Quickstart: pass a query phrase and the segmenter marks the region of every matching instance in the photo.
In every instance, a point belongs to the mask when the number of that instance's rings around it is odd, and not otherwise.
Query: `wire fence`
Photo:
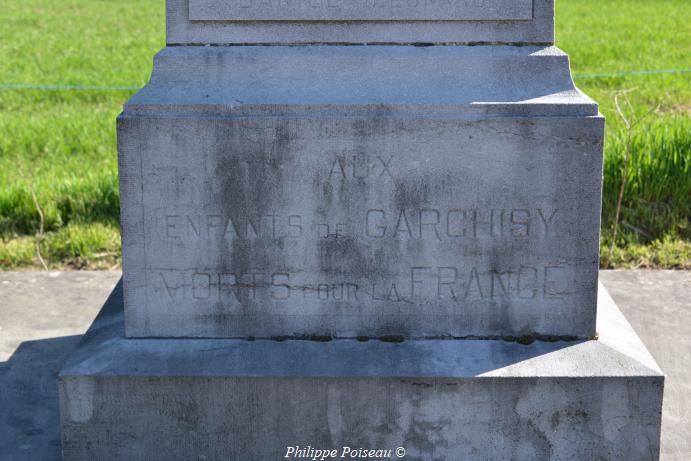
[[[574,79],[607,78],[610,77],[639,76],[645,75],[664,74],[683,73],[687,73],[691,72],[691,69],[669,69],[665,70],[646,70],[626,72],[609,73],[605,73],[586,75],[578,75],[574,76]]]
[[[0,84],[0,90],[82,90],[105,91],[133,91],[140,90],[142,86],[109,86],[87,85],[55,85],[33,84]],[[639,76],[661,74],[690,73],[691,69],[667,69],[665,70],[646,70],[626,72],[604,73],[585,75],[575,75],[573,79],[617,78],[615,77]]]
[[[138,86],[108,86],[86,85],[54,85],[32,84],[0,84],[0,89],[13,89],[17,90],[28,89],[53,90],[92,90],[109,91],[138,90],[142,88]]]

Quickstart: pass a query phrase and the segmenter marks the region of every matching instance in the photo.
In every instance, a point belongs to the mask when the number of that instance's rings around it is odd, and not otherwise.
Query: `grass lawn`
[[[0,270],[41,266],[36,247],[49,267],[108,268],[119,265],[118,194],[114,119],[134,91],[0,89]],[[612,262],[613,267],[691,267],[691,72],[650,75],[576,79],[578,86],[600,103],[608,122],[606,147],[602,250],[605,255],[611,241],[611,230],[622,171],[626,137],[625,126],[615,109],[614,96],[628,89],[627,115],[635,122],[632,141],[633,152],[624,199],[620,230]],[[0,84],[142,86],[148,80],[153,54],[164,45],[164,0],[119,0],[113,3],[94,0],[32,0],[24,2],[6,2],[0,14]],[[557,44],[571,55],[575,76],[645,70],[691,68],[691,31],[686,21],[691,15],[691,2],[686,0],[557,0]]]

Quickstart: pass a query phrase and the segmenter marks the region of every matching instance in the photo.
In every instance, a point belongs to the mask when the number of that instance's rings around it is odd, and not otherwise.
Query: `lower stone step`
[[[208,339],[128,339],[124,337],[122,289],[119,284],[77,350],[60,373],[60,400],[64,460],[191,460],[372,459],[441,460],[569,460],[574,459],[649,460],[658,458],[664,376],[603,287],[599,287],[598,340],[521,343],[497,340],[420,340],[399,342],[336,340],[330,342]]]

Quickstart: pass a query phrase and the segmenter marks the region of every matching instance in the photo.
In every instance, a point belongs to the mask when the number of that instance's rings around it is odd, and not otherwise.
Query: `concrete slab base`
[[[336,450],[335,459],[353,459],[353,454],[396,460],[404,448],[406,460],[609,459],[648,460],[658,458],[664,377],[655,362],[605,291],[600,287],[597,341],[535,342],[529,345],[497,340],[421,340],[390,343],[377,340],[292,341],[204,339],[125,339],[121,287],[117,287],[85,338],[60,374],[60,403],[64,460],[69,460],[312,459],[316,451],[305,453],[290,447]],[[372,454],[356,450],[384,450]]]

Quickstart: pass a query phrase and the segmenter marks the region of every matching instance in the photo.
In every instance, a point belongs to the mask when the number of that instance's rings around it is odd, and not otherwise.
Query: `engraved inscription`
[[[336,156],[333,162],[328,176],[328,180],[333,182],[339,180],[345,181],[368,180],[384,181],[388,179],[395,179],[392,170],[392,163],[394,160],[394,156],[372,156],[361,154],[362,155],[344,156]]]
[[[209,271],[184,271],[170,270],[158,272],[157,290],[162,300],[167,301],[173,300],[220,301],[230,307],[263,300],[282,301],[292,299],[337,302],[342,301],[357,302],[376,301],[390,303],[423,304],[433,302],[460,305],[467,301],[506,299],[528,300],[533,299],[563,299],[568,293],[567,265],[542,265],[538,266],[522,266],[499,270],[476,267],[454,266],[437,267],[433,266],[412,266],[400,276],[392,279],[364,281],[360,279],[347,280],[306,282],[302,279],[304,275],[282,271],[274,272],[258,270],[239,273],[225,273]]]
[[[370,208],[359,214],[361,220],[350,222],[329,221],[320,216],[314,215],[309,217],[291,213],[270,213],[247,216],[237,215],[232,216],[217,214],[202,215],[194,214],[166,214],[159,219],[160,234],[169,240],[185,242],[210,241],[301,239],[326,239],[351,238],[443,241],[476,238],[502,239],[543,238],[552,237],[560,214],[559,210],[547,208],[480,209],[474,208],[428,208],[391,210],[380,208]]]
[[[348,20],[356,21],[455,20],[495,21],[500,20],[532,20],[532,0],[189,0],[189,16],[191,21],[255,21],[259,20],[272,21],[311,21]]]
[[[487,237],[492,238],[541,236],[548,237],[558,210],[530,209],[491,209],[487,210],[471,209],[442,209],[428,208],[413,210],[401,210],[394,212],[377,209],[367,210],[365,232],[367,237],[379,239],[387,238],[428,239],[441,241],[446,239]]]

